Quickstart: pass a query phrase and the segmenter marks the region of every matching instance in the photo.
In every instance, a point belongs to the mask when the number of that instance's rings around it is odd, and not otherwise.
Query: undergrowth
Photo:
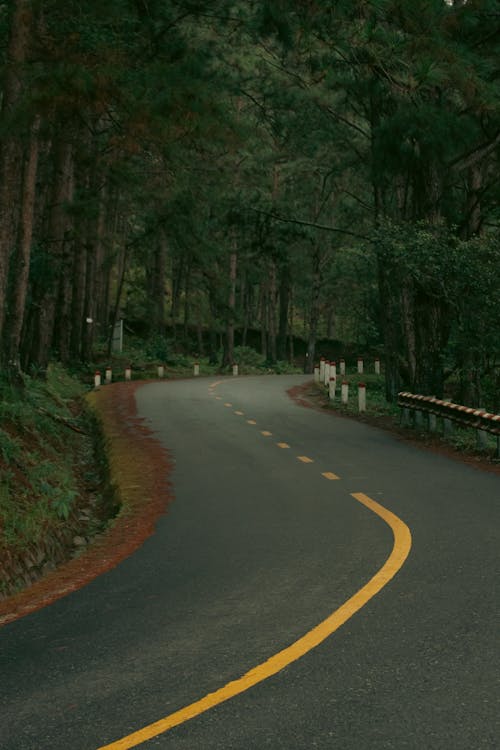
[[[86,389],[79,381],[57,366],[51,366],[45,381],[23,376],[23,385],[13,385],[6,379],[0,379],[0,547],[3,551],[20,552],[35,545],[52,529],[61,528],[76,510],[80,498],[85,488],[84,467],[94,465],[94,436],[92,418],[78,407],[78,401]],[[101,482],[96,474],[95,483]]]

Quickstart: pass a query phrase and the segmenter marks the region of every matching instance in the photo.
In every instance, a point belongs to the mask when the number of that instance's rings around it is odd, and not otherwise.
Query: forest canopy
[[[387,396],[391,401],[401,387],[440,397],[451,372],[459,379],[462,401],[479,405],[485,389],[500,393],[500,12],[496,0],[378,0],[203,2],[183,0],[10,0],[0,4],[1,93],[0,148],[0,368],[7,376],[43,375],[50,361],[91,363],[96,345],[103,346],[120,317],[145,337],[168,337],[176,345],[220,359],[222,367],[233,363],[235,343],[257,345],[269,362],[294,358],[293,337],[303,338],[306,370],[314,363],[319,338],[383,356]]]

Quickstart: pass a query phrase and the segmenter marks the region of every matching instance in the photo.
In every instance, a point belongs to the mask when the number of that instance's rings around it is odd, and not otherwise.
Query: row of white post
[[[104,384],[111,384],[113,377],[111,367],[106,367],[104,377]],[[94,387],[99,388],[102,383],[101,371],[96,371],[94,377]],[[130,381],[132,378],[132,369],[130,364],[125,368],[124,375],[125,381]],[[165,370],[163,365],[159,365],[157,369],[157,373],[159,380],[165,377]],[[195,362],[193,366],[193,376],[197,378],[200,374],[200,366],[198,362]],[[238,364],[233,364],[232,370],[233,376],[239,376],[239,369]]]
[[[335,361],[331,361],[321,358],[319,365],[315,366],[314,371],[314,381],[328,388],[329,400],[334,401],[336,397],[338,376],[339,375],[344,378],[341,382],[340,395],[341,403],[347,404],[349,399],[349,383],[345,378],[346,370],[345,361],[342,357],[339,361],[338,375],[337,374],[337,365]],[[361,412],[366,411],[366,383],[358,383],[358,410]],[[358,374],[363,374],[364,370],[364,360],[360,356],[357,361],[357,370]],[[376,358],[374,364],[374,370],[376,374],[380,374],[380,359]]]

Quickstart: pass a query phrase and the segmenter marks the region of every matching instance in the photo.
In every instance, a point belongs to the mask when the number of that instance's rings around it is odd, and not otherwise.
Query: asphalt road
[[[351,750],[491,750],[500,746],[498,607],[498,565],[500,505],[500,478],[400,441],[390,434],[356,422],[299,407],[286,396],[285,389],[304,380],[303,376],[225,379],[210,389],[214,381],[203,379],[144,385],[137,393],[138,410],[173,454],[175,501],[151,538],[132,557],[79,591],[0,629],[0,750],[96,750],[108,744],[118,750],[117,741],[212,693],[299,639],[361,589],[384,564],[394,546],[393,534],[387,523],[351,495],[363,492],[406,523],[412,534],[412,550],[397,575],[329,638],[275,675],[206,712],[144,742],[140,747],[172,750],[308,750],[312,748]]]

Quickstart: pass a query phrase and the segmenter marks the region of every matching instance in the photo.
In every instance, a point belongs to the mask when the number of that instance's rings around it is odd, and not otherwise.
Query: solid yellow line
[[[315,462],[310,458],[306,456],[297,456],[297,459],[300,461],[304,463],[311,463]]]
[[[242,676],[212,693],[156,722],[121,739],[98,749],[99,750],[129,750],[175,727],[240,694],[259,683],[278,673],[285,667],[297,660],[316,647],[336,631],[383,588],[384,588],[402,567],[411,549],[411,533],[405,523],[390,511],[362,493],[352,493],[353,497],[385,521],[391,528],[394,538],[393,548],[385,563],[371,579],[356,593],[321,623],[292,644]]]
[[[264,436],[272,436],[272,433],[268,431],[261,431],[261,434]]]
[[[329,480],[336,480],[340,479],[339,476],[338,476],[332,472],[325,472],[321,474],[323,475],[322,476]]]
[[[277,446],[284,449],[290,448],[290,447],[287,443],[281,442],[276,444],[278,445]]]

